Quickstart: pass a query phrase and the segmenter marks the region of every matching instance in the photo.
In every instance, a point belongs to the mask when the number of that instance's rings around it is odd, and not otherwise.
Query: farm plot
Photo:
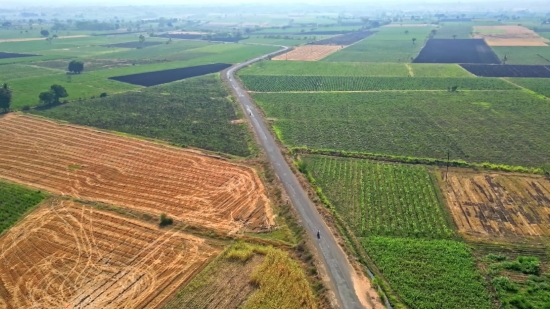
[[[190,146],[245,157],[251,154],[248,142],[250,138],[245,124],[234,123],[240,117],[234,104],[226,98],[230,95],[227,90],[222,84],[218,76],[212,75],[207,75],[169,84],[147,88],[139,92],[128,92],[91,100],[77,101],[48,108],[31,109],[30,113],[71,122],[76,124],[90,126],[163,140],[179,146]]]
[[[540,176],[528,176],[509,174],[487,173],[477,173],[458,170],[452,170],[449,174],[447,182],[441,184],[455,222],[463,236],[499,238],[503,240],[514,240],[521,237],[536,236],[550,236],[550,180]]]
[[[550,40],[539,36],[536,32],[527,28],[520,26],[474,26],[475,38],[481,38],[485,40],[489,46],[547,46]]]
[[[316,61],[322,59],[331,54],[343,48],[342,46],[318,45],[310,45],[306,46],[299,46],[288,52],[277,56],[271,59],[274,60],[287,60],[310,61]]]
[[[456,92],[434,91],[380,92],[344,93],[255,93],[253,97],[269,117],[275,119],[272,124],[279,138],[289,146],[364,152],[426,158],[446,159],[448,150],[452,158],[479,163],[487,162],[530,167],[537,167],[550,162],[550,136],[540,133],[550,129],[546,116],[550,111],[550,107],[543,99],[523,91],[462,91]]]
[[[458,24],[452,23],[446,23],[436,30],[434,38],[439,39],[470,39],[472,35],[471,36],[472,28],[473,23],[462,23]]]
[[[455,309],[491,309],[491,298],[484,284],[484,279],[476,268],[476,265],[471,253],[465,245],[459,242],[448,240],[427,240],[381,237],[368,237],[363,240],[363,244],[368,253],[389,283],[409,308],[434,309],[438,308]]]
[[[481,39],[429,39],[419,55],[414,59],[413,63],[472,63],[495,64],[500,64],[500,61],[496,55],[486,43]]]
[[[105,47],[126,48],[133,49],[137,49],[165,44],[162,42],[149,41],[143,42],[139,42],[133,41],[131,42],[126,42],[103,45],[101,46]]]
[[[418,237],[445,238],[450,236],[454,233],[445,218],[442,210],[444,206],[431,175],[424,167],[419,167],[379,163],[367,160],[334,158],[321,156],[309,155],[303,158],[308,170],[341,216],[355,234],[360,237],[370,235],[414,236]]]
[[[307,44],[310,45],[337,45],[346,46],[351,45],[372,35],[376,32],[364,31],[360,31],[358,32],[353,32],[346,34],[335,36],[330,38],[317,41]]]
[[[269,228],[273,223],[269,202],[265,194],[262,182],[252,169],[201,155],[194,152],[80,127],[59,124],[26,116],[11,116],[0,119],[0,132],[5,136],[3,146],[0,152],[0,177],[9,180],[56,193],[125,207],[159,215],[164,212],[176,219],[194,225],[198,225],[227,232],[235,232],[245,228],[251,230]]]
[[[481,65],[465,64],[461,64],[462,67],[471,73],[477,76],[486,77],[513,77],[550,78],[550,66],[536,65]]]
[[[152,72],[135,74],[123,76],[110,77],[109,79],[128,83],[136,85],[146,86],[148,87],[162,84],[193,77],[199,76],[221,71],[231,66],[231,64],[215,63],[217,64],[212,64],[167,70]]]
[[[386,40],[378,38],[379,34],[377,34],[329,56],[322,61],[331,62],[385,62],[410,63],[422,48],[422,44],[419,43],[413,44],[410,38],[407,40]]]
[[[6,65],[0,65],[0,83],[4,83],[12,80],[31,77],[35,77],[58,74],[59,71],[41,68],[39,67],[26,65],[12,64],[8,64]],[[67,69],[66,65],[63,69]]]
[[[31,54],[26,54],[14,53],[4,52],[0,52],[0,59],[18,58],[27,57],[34,57],[39,56],[41,55]]]
[[[412,75],[415,77],[473,77],[473,75],[458,65],[456,64],[423,64],[416,63],[408,65],[412,68]]]
[[[500,59],[506,59],[505,65],[550,65],[550,47],[491,47],[493,49]]]
[[[499,79],[483,78],[468,78],[406,77],[363,77],[341,76],[275,76],[253,75],[245,75],[240,77],[248,89],[255,92],[322,91],[363,91],[408,90],[433,90],[446,91],[453,87],[458,87],[459,90],[518,90],[518,87]]]
[[[0,234],[1,234],[10,227],[26,212],[33,207],[39,204],[45,197],[45,195],[39,191],[33,190],[17,185],[1,181],[0,182]]]
[[[533,91],[549,98],[550,98],[550,79],[538,78],[509,78],[508,80],[512,81],[513,83],[525,88]]]
[[[284,76],[288,75],[293,76],[394,76],[409,77],[409,71],[405,64],[391,63],[360,63],[344,62],[340,63],[326,62],[295,61],[291,62],[277,61],[263,61],[239,71],[239,76],[250,75],[266,75],[270,76],[277,75]]]
[[[91,207],[66,200],[57,200],[46,204],[28,216],[0,239],[2,250],[0,254],[0,306],[10,308],[137,308],[141,307],[156,308],[180,286],[191,278],[217,250],[206,244],[204,240],[187,234],[160,229],[156,226],[125,218],[115,214],[96,210]]]

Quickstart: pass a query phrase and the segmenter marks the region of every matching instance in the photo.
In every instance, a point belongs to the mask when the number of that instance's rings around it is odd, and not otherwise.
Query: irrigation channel
[[[354,309],[363,307],[356,293],[352,278],[354,270],[348,261],[346,256],[313,204],[288,165],[280,151],[277,144],[264,123],[251,99],[235,77],[235,72],[251,64],[287,51],[291,48],[281,45],[281,50],[235,65],[225,72],[228,82],[235,92],[258,138],[286,192],[297,211],[303,224],[321,257],[330,278],[340,308],[349,309]],[[321,237],[318,241],[316,234],[319,229]]]

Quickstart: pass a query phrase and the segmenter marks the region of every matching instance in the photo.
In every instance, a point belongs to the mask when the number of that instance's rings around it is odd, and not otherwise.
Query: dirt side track
[[[0,238],[0,308],[156,308],[179,287],[193,277],[218,250],[213,248],[197,237],[156,227],[142,222],[127,219],[113,213],[105,212],[67,200],[49,200]]]
[[[80,127],[60,124],[31,117],[11,114],[0,119],[0,133],[4,137],[0,150],[0,178],[24,184],[59,194],[116,205],[158,215],[164,212],[178,220],[192,224],[227,232],[237,232],[245,227],[251,230],[269,228],[273,223],[273,217],[263,184],[255,172],[250,168],[202,155],[196,152]]]

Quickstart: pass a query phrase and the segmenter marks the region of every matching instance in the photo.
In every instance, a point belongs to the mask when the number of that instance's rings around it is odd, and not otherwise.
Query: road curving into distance
[[[355,270],[350,265],[346,256],[313,204],[288,165],[280,151],[277,144],[264,123],[251,99],[235,77],[235,72],[255,62],[262,60],[290,49],[290,47],[280,46],[284,49],[236,65],[225,71],[228,83],[234,90],[240,103],[243,107],[250,122],[260,142],[285,190],[299,214],[302,223],[308,234],[314,241],[315,246],[320,255],[330,277],[339,306],[345,309],[363,308],[355,291],[352,277]],[[321,238],[317,240],[316,234],[319,229]]]

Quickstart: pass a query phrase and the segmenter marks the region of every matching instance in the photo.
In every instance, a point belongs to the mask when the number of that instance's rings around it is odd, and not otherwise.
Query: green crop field
[[[222,86],[218,75],[214,74],[136,91],[129,92],[98,99],[72,102],[51,108],[30,110],[32,113],[81,125],[90,126],[158,139],[179,145],[185,145],[242,156],[246,156],[250,154],[248,143],[249,138],[245,124],[232,124],[231,121],[238,119],[233,103],[227,99],[228,91]]]
[[[412,63],[408,64],[412,69],[414,77],[475,77],[460,66],[456,64],[422,64]]]
[[[12,109],[19,109],[25,106],[35,106],[40,103],[38,97],[41,92],[49,90],[52,84],[59,84],[66,88],[68,95],[67,100],[75,100],[80,98],[85,99],[93,96],[97,97],[102,93],[112,94],[140,88],[139,86],[123,83],[98,76],[88,72],[83,74],[69,75],[64,73],[52,75],[15,79],[17,80],[6,81],[13,91],[13,96]]]
[[[336,52],[323,59],[322,61],[333,62],[386,62],[409,63],[418,55],[424,44],[424,38],[418,37],[414,45],[412,41],[413,36],[408,40],[375,40],[373,36],[351,46]]]
[[[456,34],[456,39],[468,39],[472,37],[471,33],[473,32],[473,23],[465,22],[458,22],[460,23],[452,22],[444,22],[440,24],[440,28],[436,29],[436,33],[434,38],[439,39],[453,39]]]
[[[550,78],[509,78],[507,79],[520,86],[528,89],[550,98]]]
[[[308,155],[303,158],[309,172],[356,236],[379,235],[429,237],[433,238],[450,237],[453,233],[442,212],[444,205],[436,188],[436,183],[425,167],[419,167],[380,163],[366,160],[337,158],[313,155]]]
[[[16,223],[18,219],[30,209],[40,203],[44,199],[46,195],[39,191],[33,190],[17,185],[1,181],[0,182],[0,234]]]
[[[239,71],[239,76],[250,75],[280,75],[285,76],[289,75],[300,76],[387,76],[405,77],[409,76],[409,72],[405,64],[389,63],[336,63],[313,61],[263,61]]]
[[[466,245],[452,240],[431,240],[379,237],[367,237],[361,242],[384,276],[409,308],[422,309],[488,309],[492,308],[490,296],[484,283],[484,279],[476,268],[474,260]]]
[[[532,167],[537,167],[550,162],[550,135],[540,133],[550,130],[546,115],[550,114],[550,106],[545,100],[523,91],[460,91],[455,93],[426,91],[404,91],[400,92],[327,93],[257,93],[252,96],[266,113],[267,117],[274,118],[273,127],[284,143],[290,146],[304,146],[310,148],[344,150],[428,158],[446,158],[449,150],[452,158],[479,163],[485,162]]]
[[[8,65],[0,65],[0,83],[4,83],[13,80],[24,78],[33,77],[37,77],[51,75],[55,75],[61,72],[57,70],[43,68],[35,66],[15,64],[10,64]],[[65,70],[67,67],[65,65]]]
[[[399,27],[382,27],[374,31],[378,31],[376,34],[366,40],[398,41],[402,41],[406,42],[411,43],[412,38],[417,38],[417,43],[422,41],[428,36],[432,29],[436,29],[432,24],[427,26]]]
[[[501,79],[493,78],[453,78],[401,77],[374,77],[332,76],[273,76],[251,75],[242,75],[241,79],[249,90],[259,92],[313,91],[367,91],[390,90],[434,90],[445,91],[452,87],[457,86],[459,90],[516,90],[519,88]]]
[[[503,59],[506,55],[507,59],[506,64],[529,65],[550,65],[550,47],[492,47],[492,48],[500,59]]]

